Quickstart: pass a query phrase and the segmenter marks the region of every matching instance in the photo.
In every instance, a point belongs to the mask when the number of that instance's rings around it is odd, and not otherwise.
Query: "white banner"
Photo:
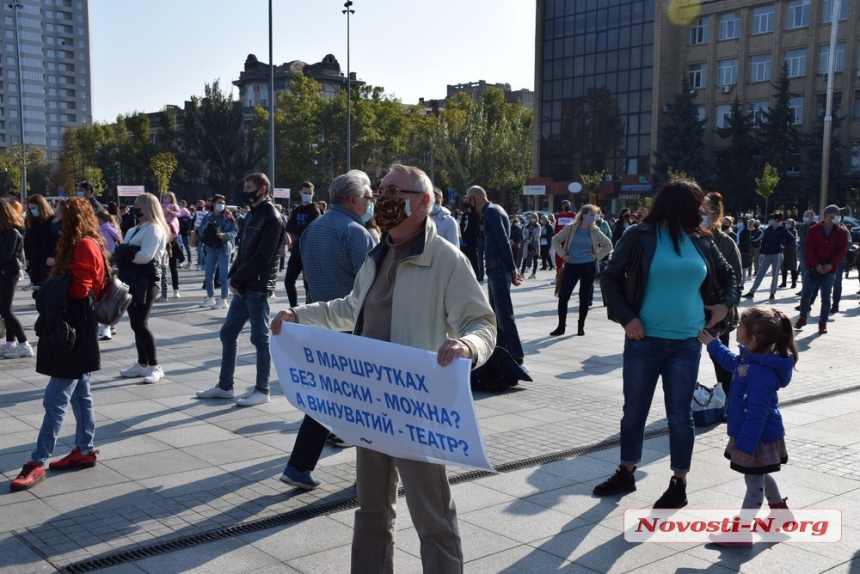
[[[438,366],[436,353],[362,337],[283,322],[281,334],[270,338],[271,356],[284,393],[292,405],[309,415],[348,443],[381,452],[395,457],[441,464],[447,464],[495,472],[485,453],[469,382],[470,360],[460,359],[445,367]]]
[[[141,185],[129,186],[123,186],[117,185],[117,191],[118,197],[135,197],[144,193],[145,193],[145,186]]]
[[[273,188],[273,194],[274,198],[289,199],[291,190],[290,188]]]

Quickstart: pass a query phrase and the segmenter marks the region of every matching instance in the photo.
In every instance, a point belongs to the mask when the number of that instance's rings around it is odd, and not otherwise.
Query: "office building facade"
[[[14,7],[15,2],[3,2],[0,8],[0,35],[3,41],[2,60],[0,64],[0,148],[21,141],[21,124],[24,128],[24,142],[44,149],[49,160],[57,161],[62,147],[62,137],[67,125],[92,125],[92,99],[88,0],[18,0],[19,7]],[[17,16],[17,36],[15,22]],[[23,113],[21,107],[23,96]]]
[[[528,183],[546,185],[548,195],[567,195],[567,185],[584,174],[605,170],[608,177],[597,198],[606,210],[638,205],[651,193],[651,169],[659,126],[670,119],[673,96],[680,91],[682,75],[687,77],[700,117],[706,119],[705,147],[710,161],[715,150],[729,145],[714,132],[725,125],[735,96],[758,123],[774,100],[774,85],[785,61],[788,65],[795,125],[801,133],[813,133],[823,113],[828,80],[826,75],[834,0],[715,0],[700,3],[698,14],[670,13],[670,2],[661,0],[537,0],[534,177]],[[843,0],[839,15],[834,86],[834,114],[844,119],[837,130],[848,187],[860,187],[860,2]],[[800,179],[802,158],[797,157],[796,168],[785,176]]]

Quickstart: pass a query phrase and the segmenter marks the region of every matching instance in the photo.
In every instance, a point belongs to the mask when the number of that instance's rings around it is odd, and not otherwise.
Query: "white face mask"
[[[702,218],[702,224],[701,222],[702,227],[707,228],[709,224],[709,218],[707,215],[703,215]]]
[[[301,194],[302,201],[306,204],[311,202],[313,198],[313,194]]]
[[[832,217],[832,222],[833,224],[837,224],[841,223],[842,219],[842,217],[838,215],[836,215]]]
[[[803,219],[804,222],[806,223],[810,223],[812,220],[812,218],[808,216],[805,216]]]

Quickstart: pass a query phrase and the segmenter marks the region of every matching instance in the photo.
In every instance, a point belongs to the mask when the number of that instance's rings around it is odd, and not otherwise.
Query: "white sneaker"
[[[196,265],[195,270],[197,271],[201,271],[202,269],[203,268],[199,265]]]
[[[142,382],[146,384],[151,384],[156,383],[164,377],[164,373],[160,365],[156,365],[147,367],[145,375]]]
[[[197,398],[203,399],[218,398],[234,398],[234,390],[224,390],[217,386],[203,391],[197,391],[196,394]]]
[[[9,352],[13,351],[17,346],[17,342],[13,341],[8,341],[1,346],[0,347],[0,355],[4,355]]]
[[[199,306],[199,307],[203,308],[208,307],[212,308],[215,303],[215,301],[214,297],[205,297],[203,301]]]
[[[529,276],[529,279],[536,279],[536,275],[537,274],[533,273]]]
[[[98,339],[103,341],[107,340],[111,340],[112,336],[111,332],[111,328],[105,325],[99,325]]]
[[[116,327],[111,325],[110,330],[111,335],[115,335],[117,331]]]
[[[550,285],[556,285],[557,283],[557,278],[553,278],[550,283]]]
[[[179,290],[174,290],[173,293],[173,298],[180,298],[180,294]]]
[[[28,341],[23,343],[19,344],[13,349],[7,352],[3,355],[4,359],[9,359],[30,357],[34,357],[34,352]]]
[[[221,299],[212,305],[212,309],[226,309],[228,306],[225,300],[226,299]]]
[[[182,265],[182,267],[185,269],[190,269],[191,265],[191,262],[189,261]]]
[[[254,406],[270,402],[270,398],[269,394],[265,394],[254,390],[249,394],[237,400],[236,404],[243,407]]]
[[[132,378],[133,377],[142,377],[147,375],[147,371],[148,367],[143,366],[136,362],[131,366],[119,372],[122,377]]]
[[[168,297],[165,295],[163,295],[156,299],[156,302],[166,302],[168,301]]]

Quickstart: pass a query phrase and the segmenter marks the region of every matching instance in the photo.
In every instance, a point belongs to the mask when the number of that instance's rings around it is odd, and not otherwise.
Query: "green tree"
[[[587,201],[592,202],[592,195],[605,178],[605,171],[600,171],[589,174],[583,174],[580,176],[582,180],[583,190],[587,195],[589,199]]]
[[[755,179],[756,189],[756,193],[761,197],[765,199],[765,209],[764,211],[765,217],[768,213],[768,200],[773,194],[780,181],[777,169],[769,164],[766,163],[763,168],[761,177]]]
[[[212,191],[228,196],[245,174],[260,166],[262,156],[260,150],[246,145],[242,128],[242,119],[240,107],[234,104],[229,90],[222,91],[218,79],[211,84],[204,85],[204,97],[192,96],[189,108],[184,115],[181,133],[183,143],[196,151],[205,168],[206,178]]]
[[[795,164],[794,155],[799,152],[801,139],[798,131],[794,125],[794,111],[790,106],[790,100],[797,95],[792,93],[787,63],[784,63],[778,82],[773,85],[776,103],[767,110],[764,115],[764,120],[757,132],[756,144],[761,154],[761,162],[769,164],[775,168],[781,177],[785,176],[788,167]]]
[[[163,152],[154,156],[150,161],[150,169],[155,175],[157,183],[157,188],[160,194],[166,193],[169,189],[169,185],[170,179],[177,168],[178,162],[174,154],[170,152]]]
[[[757,170],[755,157],[758,152],[753,132],[752,114],[744,112],[739,98],[735,96],[730,115],[726,120],[726,126],[715,130],[716,134],[721,138],[729,141],[729,146],[715,149],[715,179],[716,187],[722,192],[726,206],[732,209],[744,210],[754,204],[756,199],[755,177]]]
[[[656,184],[667,181],[669,169],[682,170],[698,181],[706,181],[707,167],[704,157],[705,148],[703,138],[705,131],[706,120],[700,118],[685,74],[682,79],[680,92],[674,95],[673,101],[670,105],[671,114],[668,120],[659,126],[653,166]]]
[[[53,174],[53,168],[47,160],[44,152],[40,147],[27,144],[13,143],[0,151],[0,167],[3,171],[3,175],[0,179],[0,186],[4,195],[10,191],[22,192],[21,177],[21,161],[23,156],[26,161],[27,177],[27,194],[39,193],[44,194],[48,193]]]

